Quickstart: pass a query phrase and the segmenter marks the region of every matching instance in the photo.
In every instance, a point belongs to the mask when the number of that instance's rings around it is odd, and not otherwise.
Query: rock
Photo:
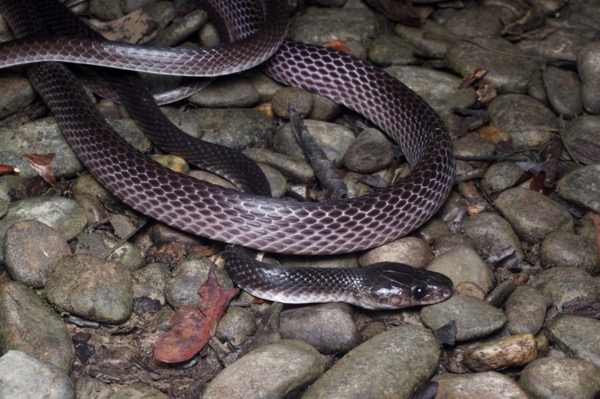
[[[87,221],[87,217],[84,210],[76,201],[61,197],[37,197],[21,200],[10,204],[9,209],[5,217],[0,220],[0,241],[4,241],[4,236],[9,227],[18,221],[27,220],[35,220],[45,224],[59,232],[66,241],[70,240],[82,231],[85,226]],[[0,261],[3,261],[3,252],[0,252]]]
[[[21,282],[27,286],[36,288],[44,285],[50,272],[59,260],[71,253],[70,249],[65,239],[55,230],[43,223],[33,220],[26,220],[13,224],[7,231],[4,238],[4,259],[8,272],[12,279]]]
[[[256,330],[256,322],[251,311],[247,309],[239,307],[229,307],[219,322],[215,334],[219,339],[231,342],[232,346],[239,347],[245,342],[249,336],[253,335]]]
[[[586,360],[600,367],[600,342],[597,338],[600,325],[600,320],[578,316],[566,315],[558,318],[552,321],[547,328],[550,339],[572,356],[581,359]]]
[[[48,300],[58,307],[87,319],[107,323],[120,323],[128,319],[132,311],[133,303],[133,286],[130,272],[116,263],[97,258],[90,255],[81,254],[65,258],[59,262],[48,278],[46,289]]]
[[[359,257],[359,262],[361,266],[365,266],[383,262],[390,262],[403,263],[415,267],[424,267],[432,261],[434,257],[431,249],[425,241],[416,237],[404,237],[367,251]]]
[[[536,334],[542,326],[545,319],[547,309],[550,304],[550,300],[537,289],[530,286],[518,286],[508,299],[505,306],[505,311],[508,322],[507,327],[511,334]]]
[[[3,352],[13,350],[23,352],[44,362],[52,363],[65,372],[69,371],[74,361],[75,353],[73,343],[65,325],[59,316],[37,297],[35,293],[20,283],[14,282],[6,282],[0,285],[0,338]]]
[[[451,68],[463,77],[467,77],[480,68],[487,70],[486,79],[494,85],[499,92],[506,93],[525,93],[532,76],[538,68],[537,63],[530,59],[502,54],[490,51],[481,47],[492,48],[500,52],[522,55],[522,51],[515,45],[500,37],[480,38],[475,39],[479,46],[466,42],[458,42],[449,49],[446,56]]]
[[[539,359],[528,365],[521,373],[519,380],[519,384],[531,398],[541,398],[568,399],[572,398],[589,399],[597,398],[600,393],[600,368],[589,362],[580,359],[548,357]]]
[[[592,275],[597,274],[600,270],[600,264],[598,263],[596,247],[593,242],[589,242],[576,234],[562,231],[558,231],[548,235],[542,243],[541,248],[540,257],[542,265],[546,268],[551,267],[577,267]]]
[[[459,247],[444,253],[431,261],[427,269],[444,274],[451,278],[455,286],[464,281],[468,281],[473,283],[480,287],[486,293],[492,289],[494,281],[494,276],[490,268],[479,256],[475,250],[467,247]]]
[[[544,71],[543,76],[543,80],[549,101],[556,113],[568,119],[574,118],[583,112],[583,107],[581,97],[581,85],[577,76],[574,72],[569,71],[554,67],[547,67]]]
[[[487,212],[481,212],[467,217],[463,222],[463,232],[472,239],[479,253],[489,256],[498,254],[508,250],[514,251],[515,255],[519,260],[523,258],[523,253],[521,243],[516,234],[508,222],[495,213]]]
[[[202,399],[219,399],[226,398],[230,399],[243,398],[248,399],[257,398],[281,398],[309,384],[321,375],[325,368],[325,360],[316,350],[309,345],[300,341],[292,340],[284,340],[263,346],[249,353],[232,364],[215,377],[208,385]]]
[[[384,169],[389,166],[393,159],[393,154],[390,142],[383,133],[375,129],[369,128],[362,131],[356,138],[347,150],[343,157],[343,163],[346,168],[354,172],[361,173],[372,173]]]
[[[564,304],[575,299],[597,301],[598,287],[593,278],[587,273],[579,268],[571,267],[555,267],[538,274],[532,284],[533,287],[542,291],[546,297],[550,298],[553,304],[557,309],[561,309]]]
[[[600,114],[600,97],[598,94],[600,91],[600,79],[597,77],[600,76],[600,44],[596,42],[591,42],[581,49],[577,58],[577,64],[578,70],[582,83],[582,97],[584,108],[591,114]]]
[[[520,177],[523,175],[523,170],[511,162],[500,162],[492,164],[486,171],[483,178],[481,181],[481,187],[486,194],[494,197],[499,193],[515,185]]]
[[[214,266],[211,260],[205,257],[197,256],[192,256],[180,262],[173,270],[170,278],[165,289],[165,293],[168,303],[175,308],[185,305],[193,306],[197,305],[200,298],[197,292],[199,288],[207,279],[209,271]],[[232,288],[233,284],[225,272],[223,268],[215,268],[215,272],[219,282],[223,288]]]
[[[504,399],[508,398],[515,399],[528,399],[527,395],[512,378],[496,372],[483,372],[472,374],[452,374],[448,373],[437,375],[432,379],[439,384],[436,397],[442,397],[445,399]]]
[[[2,375],[2,382],[0,385],[0,397],[7,398],[36,398],[59,399],[70,399],[75,397],[75,393],[74,384],[64,371],[61,370],[55,365],[38,360],[22,352],[11,350],[0,357],[0,375]]]
[[[259,101],[260,97],[255,87],[246,80],[236,76],[225,76],[213,82],[206,88],[190,97],[188,101],[201,107],[222,108],[238,108],[251,107]]]
[[[518,367],[527,365],[536,359],[538,354],[534,335],[529,334],[523,334],[504,337],[496,340],[472,344],[467,346],[463,355],[463,363],[470,369],[477,372],[501,369],[514,366]]]
[[[315,382],[304,395],[303,399],[327,398],[346,399],[381,398],[388,397],[409,398],[415,388],[427,380],[438,366],[440,352],[433,336],[430,331],[418,326],[406,324],[391,329],[374,337],[351,351],[338,361],[335,366],[327,371],[324,376]]]
[[[576,170],[566,175],[557,182],[557,190],[560,196],[567,200],[589,209],[596,213],[600,213],[600,164],[594,164]]]
[[[481,300],[467,296],[454,294],[451,298],[443,302],[425,307],[421,311],[421,318],[424,325],[430,329],[435,330],[454,320],[456,323],[457,330],[456,339],[460,342],[485,336],[500,329],[506,323],[506,318],[500,310],[492,306]]]
[[[281,314],[279,331],[283,339],[296,339],[309,343],[321,353],[341,353],[349,351],[360,343],[361,337],[354,321],[352,309],[349,305],[340,303],[328,303],[318,305],[301,307],[283,311]]]
[[[559,230],[572,232],[574,227],[574,223],[570,214],[563,206],[547,197],[532,190],[521,188],[513,188],[503,192],[495,201],[495,205],[502,214],[509,222],[515,230],[519,236],[529,242],[538,242],[545,238],[548,234]]]

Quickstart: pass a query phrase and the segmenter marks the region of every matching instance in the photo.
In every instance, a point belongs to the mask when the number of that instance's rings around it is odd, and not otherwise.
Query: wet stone
[[[190,97],[188,101],[201,107],[224,108],[240,108],[252,106],[258,102],[260,97],[254,86],[244,79],[237,77],[225,77],[213,82],[206,88]]]
[[[539,56],[548,59],[559,59],[571,61],[577,61],[577,58],[581,51],[590,41],[596,33],[596,29],[574,29],[567,27],[557,27],[542,38],[537,37],[534,39],[525,39],[517,43],[517,46],[522,49],[524,53],[534,56]]]
[[[438,366],[440,352],[433,336],[430,331],[418,326],[406,324],[396,327],[377,335],[349,352],[308,389],[302,398],[307,399],[324,398],[353,399],[395,397],[401,398],[410,397],[415,388],[427,380]]]
[[[529,242],[539,242],[552,232],[560,230],[570,232],[574,230],[574,223],[571,215],[563,206],[549,198],[532,190],[521,188],[513,188],[503,192],[495,201],[495,205],[512,226],[519,236]]]
[[[474,134],[470,134],[453,140],[453,151],[456,156],[470,157],[475,156],[492,156],[495,152],[495,145],[490,141]]]
[[[0,128],[0,158],[3,164],[10,165],[19,168],[21,176],[28,178],[36,176],[35,172],[28,164],[27,155],[34,153],[55,153],[52,163],[53,168],[57,171],[56,177],[71,176],[83,171],[83,166],[69,146],[53,118],[46,118],[16,127]]]
[[[573,233],[561,231],[557,231],[548,235],[542,243],[540,255],[542,266],[547,267],[551,267],[555,266],[562,267],[576,267],[581,269],[592,275],[597,274],[600,270],[600,265],[597,258],[597,253],[595,243],[589,242],[583,238]]]
[[[51,271],[59,260],[71,253],[70,249],[66,241],[57,231],[42,223],[32,220],[27,220],[13,224],[7,231],[4,240],[4,259],[8,272],[12,279],[20,282],[30,287],[42,287]]]
[[[421,310],[421,317],[423,324],[432,330],[435,330],[445,325],[453,320],[456,322],[457,332],[456,339],[459,341],[465,341],[485,336],[502,328],[506,322],[506,318],[500,310],[492,306],[481,300],[467,296],[454,294],[451,298],[443,302],[425,307]]]
[[[495,213],[487,212],[482,212],[467,217],[463,222],[463,232],[472,239],[479,253],[487,255],[496,255],[508,249],[513,251],[518,259],[523,259],[523,253],[521,243],[516,234],[508,222]]]
[[[292,107],[302,118],[306,118],[312,111],[314,104],[314,95],[311,93],[301,89],[292,87],[284,87],[275,92],[271,100],[273,112],[278,116],[284,119],[290,119],[289,111]]]
[[[543,77],[544,86],[546,90],[549,102],[556,113],[568,119],[573,118],[583,112],[583,107],[581,99],[581,85],[577,76],[578,75],[573,72],[553,67],[548,67],[544,70]]]
[[[394,30],[397,35],[405,40],[415,48],[418,53],[430,58],[444,58],[445,54],[455,41],[444,36],[451,33],[443,26],[427,19],[421,27],[412,27],[401,24],[396,24]],[[434,35],[427,35],[426,32],[432,32]],[[436,33],[441,35],[436,37]]]
[[[467,346],[463,354],[463,363],[471,370],[478,372],[503,369],[507,367],[519,367],[527,365],[536,359],[538,355],[535,337],[531,334],[520,334],[518,335],[506,336],[496,340],[476,343]]]
[[[432,261],[434,257],[432,250],[425,241],[416,237],[404,237],[367,251],[359,257],[359,262],[362,267],[382,262],[390,262],[403,263],[415,267],[424,267]]]
[[[192,256],[180,262],[173,270],[170,278],[165,289],[165,293],[168,303],[175,308],[179,307],[183,305],[196,306],[200,298],[197,292],[199,287],[206,281],[210,270],[214,266],[212,261],[206,257],[196,256]],[[225,288],[232,288],[233,284],[226,273],[223,268],[215,268],[215,272],[220,285]]]
[[[512,139],[513,146],[517,148],[530,147],[547,143],[554,137],[554,133],[550,130],[559,128],[557,119],[553,112],[534,99],[528,96],[517,94],[508,94],[496,97],[491,103],[488,109],[492,124],[509,133]]]
[[[23,352],[42,361],[54,364],[66,373],[71,368],[75,355],[75,350],[70,336],[61,318],[44,303],[40,299],[33,291],[20,283],[14,282],[7,282],[0,285],[0,337],[3,351],[15,350]]]
[[[47,362],[41,361],[22,352],[14,350],[10,350],[0,358],[0,375],[2,375],[2,384],[0,384],[0,397],[5,398],[34,398],[57,399],[71,399],[75,397],[75,388],[73,382],[66,373],[56,366]]]
[[[463,77],[469,76],[478,69],[482,68],[487,70],[486,79],[494,85],[499,92],[506,93],[526,93],[530,79],[538,68],[537,63],[530,59],[496,53],[467,42],[459,42],[448,49],[447,58],[451,68]],[[505,39],[492,37],[494,38],[476,38],[475,41],[482,46],[506,53],[515,54],[524,54],[519,48]]]
[[[451,111],[450,107],[466,108],[473,104],[477,97],[473,88],[459,89],[461,80],[455,76],[451,74],[417,66],[394,66],[384,69],[389,73],[420,95],[436,112],[438,112],[444,121],[451,126],[455,119]]]
[[[185,132],[195,137],[200,137],[204,140],[212,143],[224,145],[231,148],[242,149],[249,147],[267,147],[273,131],[273,120],[261,111],[254,109],[232,108],[197,108],[186,112],[176,111],[170,109],[165,113],[173,123]]]
[[[463,246],[457,248],[444,253],[431,261],[427,268],[428,270],[441,273],[451,278],[455,286],[466,281],[474,283],[486,293],[492,289],[494,281],[494,276],[490,268],[479,256],[476,251],[471,248]]]
[[[365,55],[365,46],[369,44],[370,39],[376,36],[378,28],[377,20],[373,12],[365,8],[331,8],[309,7],[295,17],[288,31],[288,38],[302,42],[321,45],[329,43],[335,39],[339,40],[347,44],[355,55],[360,57]]]
[[[114,262],[104,260],[88,255],[81,254],[65,258],[59,262],[48,278],[46,289],[48,300],[58,307],[87,319],[105,323],[119,323],[128,319],[132,311],[133,301],[133,285],[131,275],[128,270]]]
[[[578,70],[582,83],[582,99],[585,110],[591,114],[600,114],[600,55],[600,43],[595,42],[591,42],[584,47],[578,54],[577,63]]]
[[[215,336],[221,340],[230,342],[234,347],[238,347],[244,343],[256,330],[256,322],[252,313],[249,309],[238,307],[229,307],[224,315],[218,324]]]
[[[551,322],[547,328],[551,341],[555,342],[559,347],[572,356],[581,359],[586,360],[600,367],[600,342],[598,339],[598,332],[600,328],[600,321],[595,319],[578,316],[566,315],[559,318]]]
[[[600,213],[600,164],[596,164],[581,168],[569,173],[559,180],[557,187],[558,194],[564,199],[584,207],[596,213]]]
[[[217,399],[226,398],[230,399],[243,398],[281,398],[311,383],[322,374],[325,368],[325,359],[317,350],[304,342],[293,340],[283,340],[275,343],[263,346],[249,353],[226,368],[209,383],[203,395],[203,399]]]
[[[372,173],[386,168],[392,161],[394,156],[392,150],[391,145],[385,135],[376,129],[368,128],[361,132],[347,150],[343,157],[343,163],[346,168],[354,172],[361,173]]]
[[[10,204],[9,209],[5,217],[0,220],[0,240],[3,241],[8,228],[17,222],[25,220],[35,220],[45,224],[59,232],[66,241],[70,240],[82,231],[87,222],[87,217],[84,210],[76,201],[61,197],[35,197],[37,198],[24,199]],[[3,258],[3,252],[0,252],[0,262]]]
[[[32,102],[36,96],[35,92],[28,79],[21,77],[2,77],[0,80],[0,92],[4,93],[0,100],[0,119],[1,119],[20,111]]]
[[[598,286],[591,275],[578,268],[572,267],[555,267],[538,274],[533,282],[532,286],[542,291],[545,296],[551,299],[552,303],[556,308],[561,309],[564,304],[574,299],[596,301],[598,296]]]
[[[110,399],[128,399],[133,398],[156,399],[167,399],[168,396],[156,389],[147,384],[141,382],[137,382],[130,385],[117,390],[116,392],[110,395]]]
[[[77,392],[78,398],[85,399],[109,399],[111,394],[115,391],[112,384],[105,383],[94,378],[90,377],[83,377],[75,380],[75,391]]]
[[[166,301],[164,292],[169,274],[169,269],[167,265],[156,263],[152,263],[142,268],[133,272],[133,297],[138,298],[145,297],[154,300],[159,301],[160,305],[165,305]]]
[[[568,399],[572,398],[591,399],[597,398],[600,393],[600,368],[592,363],[579,359],[550,357],[548,358],[541,358],[530,364],[522,371],[518,382],[531,398],[545,398]]]
[[[539,331],[543,324],[545,319],[547,309],[550,303],[549,299],[539,290],[530,286],[518,286],[508,299],[505,305],[505,312],[507,319],[507,327],[511,334],[535,334]]]
[[[358,345],[362,339],[353,318],[352,308],[348,304],[334,303],[301,307],[288,310],[281,313],[279,333],[283,339],[296,339],[309,343],[321,353],[329,353],[346,352]]]
[[[513,379],[505,375],[491,371],[471,374],[456,374],[446,373],[435,376],[432,380],[439,384],[438,390],[436,396],[442,397],[446,399],[504,399],[508,398],[515,399],[528,399],[527,395]]]
[[[481,186],[483,190],[487,195],[494,196],[509,188],[514,186],[523,173],[522,169],[513,163],[511,162],[500,162],[491,165],[486,171],[481,181]]]
[[[452,33],[467,38],[467,37],[490,36],[499,35],[503,28],[503,24],[511,21],[507,18],[512,16],[506,7],[492,6],[484,6],[473,8],[465,8],[449,15],[443,25]]]
[[[328,159],[333,162],[336,167],[340,166],[344,155],[352,143],[355,139],[354,133],[347,128],[339,125],[326,122],[309,120],[303,120],[316,145],[324,151]],[[274,134],[272,146],[273,150],[301,161],[309,161],[293,133],[289,124],[285,124]]]
[[[267,165],[284,174],[292,181],[306,183],[312,182],[315,177],[313,169],[307,161],[296,158],[266,149],[258,148],[249,148],[242,152],[256,162]],[[287,189],[287,181],[285,186]]]
[[[396,35],[388,34],[383,34],[376,37],[372,42],[369,49],[369,60],[375,64],[380,66],[399,65],[408,65],[417,63],[417,59],[415,55],[415,49],[405,40]]]

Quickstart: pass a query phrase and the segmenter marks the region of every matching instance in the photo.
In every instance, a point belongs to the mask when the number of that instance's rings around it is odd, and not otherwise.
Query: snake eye
[[[415,299],[420,300],[424,298],[428,295],[428,290],[426,285],[414,285],[412,289],[412,297]]]

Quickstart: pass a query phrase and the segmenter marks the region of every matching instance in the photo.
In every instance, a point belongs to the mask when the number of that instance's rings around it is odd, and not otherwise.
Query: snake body
[[[55,21],[33,23],[36,2],[0,0],[0,10],[19,39],[0,45],[0,67],[28,64],[29,79],[52,111],[70,145],[93,175],[116,196],[136,210],[176,228],[216,240],[268,252],[318,255],[346,253],[375,247],[405,235],[426,221],[440,208],[452,186],[455,168],[449,136],[439,116],[416,94],[384,71],[348,54],[283,39],[287,21],[282,1],[269,1],[262,17],[263,6],[251,1],[214,1],[212,5],[225,15],[224,20],[236,40],[233,44],[190,53],[188,49],[145,49],[137,46],[116,44],[87,37],[45,37],[46,32],[38,27],[59,24]],[[322,94],[364,115],[390,135],[402,148],[412,168],[408,176],[392,186],[358,198],[325,203],[306,203],[282,200],[225,189],[171,171],[153,162],[124,142],[104,121],[70,72],[63,65],[41,61],[63,61],[169,74],[210,76],[234,72],[265,62],[261,67],[269,75],[280,82]],[[399,293],[398,307],[435,302],[447,298],[452,285],[448,278],[434,273],[430,284],[433,295],[422,301],[424,295],[410,296],[412,289],[390,290]],[[334,280],[332,272],[316,273],[327,285]],[[233,264],[243,257],[228,250],[225,254]],[[254,266],[245,266],[247,273],[267,277]],[[234,280],[251,291],[255,281],[241,282],[233,275]],[[302,290],[317,292],[316,282],[312,282]],[[317,302],[337,299],[322,293]],[[360,306],[375,307],[374,303],[356,302]],[[276,296],[285,302],[293,301],[289,296]],[[356,277],[350,285],[365,280]]]

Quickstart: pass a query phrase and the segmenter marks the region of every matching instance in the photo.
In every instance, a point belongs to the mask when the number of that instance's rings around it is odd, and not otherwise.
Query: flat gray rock
[[[40,361],[22,352],[10,350],[0,358],[0,375],[2,375],[2,380],[0,383],[0,397],[5,398],[21,399],[34,398],[57,399],[70,399],[75,397],[75,391],[73,383],[66,373],[54,365]]]
[[[452,321],[456,323],[457,330],[456,339],[460,342],[485,336],[503,327],[506,322],[506,318],[502,311],[494,307],[483,301],[476,298],[455,293],[452,297],[443,302],[425,307],[421,311],[421,318],[424,325],[432,330],[435,330],[444,326]]]
[[[433,373],[438,365],[440,353],[435,340],[430,331],[418,326],[406,324],[391,329],[374,337],[351,351],[338,361],[335,366],[327,371],[324,376],[314,383],[304,395],[303,399],[329,398],[344,399],[383,398],[387,397],[409,398],[415,388],[427,380]]]
[[[271,399],[282,398],[298,389],[311,383],[322,374],[325,368],[325,359],[321,354],[308,344],[294,340],[283,340],[275,343],[263,346],[249,353],[226,368],[211,381],[204,392],[203,399],[220,399],[224,398],[233,399]]]
[[[0,285],[0,340],[2,344],[3,351],[14,350],[21,351],[42,361],[54,364],[66,373],[72,366],[75,355],[75,348],[65,325],[60,317],[44,303],[40,299],[34,292],[22,284],[15,282],[6,282]]]

